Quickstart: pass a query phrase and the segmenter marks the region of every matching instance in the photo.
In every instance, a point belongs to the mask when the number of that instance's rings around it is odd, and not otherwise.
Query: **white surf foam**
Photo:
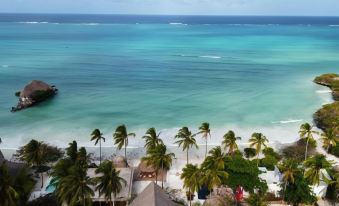
[[[329,90],[316,90],[316,93],[322,94],[325,93],[330,93],[333,91]]]
[[[301,119],[287,119],[289,120],[284,120],[272,122],[272,123],[276,124],[277,123],[283,124],[294,123],[304,121]]]
[[[218,56],[208,55],[204,55],[202,56],[198,56],[201,58],[206,58],[215,59],[219,59],[222,57]]]
[[[27,24],[47,24],[50,22],[42,22],[32,21],[29,21],[25,22],[20,22],[18,23]]]
[[[172,22],[168,24],[172,25],[187,25],[187,24],[179,22]]]

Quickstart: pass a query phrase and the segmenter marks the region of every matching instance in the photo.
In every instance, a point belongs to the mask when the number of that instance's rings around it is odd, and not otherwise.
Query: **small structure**
[[[23,90],[20,92],[19,97],[19,101],[17,105],[10,110],[13,112],[18,111],[32,106],[46,100],[47,99],[57,94],[58,89],[54,86],[53,85],[51,86],[46,83],[42,81],[37,80],[33,80],[32,82],[25,86]]]
[[[269,171],[264,167],[259,167],[259,170],[262,172],[259,176],[259,177],[267,182],[268,190],[268,192],[274,193],[277,198],[279,196],[279,192],[281,189],[280,185],[282,180],[282,175],[278,168],[277,169],[276,165],[274,171]]]
[[[166,194],[164,190],[162,190],[160,186],[159,186],[153,182],[151,182],[133,201],[130,205],[131,206],[178,206],[180,205],[174,202],[170,199],[168,194]]]
[[[124,157],[120,156],[115,156],[117,157],[114,157],[112,161],[116,169],[117,168],[127,168],[128,166],[128,165]]]
[[[147,161],[141,161],[137,169],[137,175],[136,179],[141,180],[153,180],[156,176],[156,171],[152,166],[148,166],[146,162]],[[160,176],[160,171],[158,175]]]

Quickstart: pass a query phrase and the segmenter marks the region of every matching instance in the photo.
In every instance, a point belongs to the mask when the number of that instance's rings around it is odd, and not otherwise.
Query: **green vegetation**
[[[179,145],[179,147],[182,146],[184,152],[186,149],[187,155],[187,165],[189,162],[189,148],[192,148],[194,145],[198,150],[198,144],[197,146],[196,140],[194,137],[195,135],[187,128],[189,127],[184,127],[179,130],[177,136],[176,134],[175,138],[178,139],[175,143]]]
[[[199,132],[196,134],[202,134],[202,136],[205,140],[206,144],[205,149],[205,158],[207,155],[207,148],[208,136],[211,137],[210,131],[210,127],[209,123],[205,122],[204,123],[203,122],[199,128]]]
[[[163,181],[164,174],[163,174],[165,170],[169,170],[172,164],[172,161],[175,156],[174,153],[167,153],[167,147],[163,144],[159,144],[154,148],[149,150],[146,157],[142,158],[142,160],[146,161],[146,164],[155,168],[156,172],[156,181],[157,179],[158,173],[161,168],[162,173],[161,178],[162,176],[161,182],[162,180],[162,187],[163,189],[163,185],[164,179]]]
[[[163,142],[160,138],[160,133],[157,134],[156,130],[155,128],[151,128],[147,130],[145,136],[141,137],[146,140],[145,147],[147,152],[149,152],[151,150],[155,149],[158,145],[163,144]]]
[[[18,174],[14,176],[10,175],[8,169],[6,161],[4,161],[0,166],[0,205],[7,206],[24,205],[27,201],[31,192],[33,189],[36,182],[35,181],[32,175],[29,171],[27,167],[25,167],[19,170]]]
[[[228,154],[230,154],[234,155],[234,153],[237,149],[238,151],[238,146],[236,142],[237,140],[241,140],[241,137],[236,137],[234,132],[231,130],[227,132],[223,137],[222,145],[223,144],[225,148],[226,151],[228,148]]]
[[[55,95],[55,91],[51,90],[38,90],[33,92],[30,98],[35,102],[41,102]]]
[[[39,141],[32,139],[29,143],[22,147],[18,150],[16,155],[20,160],[25,162],[29,165],[31,166],[35,166],[37,172],[43,168],[49,163],[57,161],[62,155],[62,152],[57,148],[44,143],[44,142]],[[43,174],[41,171],[41,189],[43,186]]]
[[[253,133],[250,139],[249,138],[250,145],[251,147],[255,147],[256,151],[257,159],[257,167],[259,164],[259,155],[262,149],[262,147],[266,147],[266,143],[268,143],[268,139],[261,133]]]
[[[259,177],[260,172],[255,162],[253,162],[249,160],[247,160],[240,156],[234,156],[233,158],[229,157],[228,156],[225,160],[225,170],[229,175],[228,179],[224,182],[224,184],[229,186],[233,189],[235,190],[238,185],[242,185],[245,190],[250,192],[253,193],[254,189],[267,188],[266,182],[262,181]]]
[[[21,91],[17,91],[16,93],[15,91],[15,96],[18,97],[20,97]]]
[[[100,164],[98,168],[95,171],[96,174],[101,174],[103,175],[95,178],[94,179],[95,183],[97,184],[96,189],[99,193],[100,194],[104,194],[105,200],[111,202],[113,206],[113,202],[116,197],[116,196],[122,189],[122,187],[123,183],[126,187],[127,181],[120,177],[119,176],[120,171],[117,171],[114,167],[113,163],[111,161],[105,160],[104,162]],[[113,196],[114,199],[112,199]]]
[[[101,135],[103,135],[99,129],[95,129],[91,134],[92,138],[91,137],[91,141],[95,141],[95,145],[97,145],[99,142],[100,150],[100,165],[101,163],[101,141],[104,141],[105,143],[105,138]]]
[[[333,140],[327,140],[323,138],[323,142],[328,152],[338,157],[339,157],[338,147],[336,146],[339,141],[333,138],[333,135],[338,137],[339,133],[339,101],[338,103],[339,97],[339,74],[326,74],[319,76],[314,79],[314,82],[322,85],[327,86],[332,90],[333,98],[336,102],[329,104],[325,105],[320,109],[313,115],[314,120],[318,128],[320,128],[324,131],[325,137],[329,137]]]
[[[256,149],[252,148],[246,148],[244,149],[245,157],[249,159],[250,158],[254,157],[256,154]]]
[[[128,145],[128,138],[131,137],[135,137],[135,133],[128,133],[125,125],[121,125],[117,127],[113,135],[114,141],[115,139],[115,144],[119,145],[118,146],[118,149],[121,150],[123,146],[124,147],[125,153],[125,160],[127,160],[127,154],[126,149]]]
[[[326,86],[327,86],[332,89],[333,94],[333,98],[337,101],[339,100],[339,75],[337,74],[331,73],[329,74],[324,74],[315,78],[314,81],[315,83],[320,84]]]

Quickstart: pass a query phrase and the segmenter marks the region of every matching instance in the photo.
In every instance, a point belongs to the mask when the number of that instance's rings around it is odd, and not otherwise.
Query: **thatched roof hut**
[[[171,200],[164,190],[162,190],[160,186],[159,186],[153,182],[151,182],[133,201],[130,205],[131,206],[178,206],[180,205],[176,203]]]
[[[142,172],[147,173],[151,173],[155,172],[155,170],[152,166],[148,166],[146,161],[141,161],[138,167],[139,171]]]
[[[23,90],[20,93],[20,97],[23,98],[31,98],[33,96],[34,92],[39,91],[53,91],[54,89],[53,87],[42,81],[38,80],[33,80],[32,82],[25,86]]]
[[[120,156],[116,156],[118,157],[113,158],[112,163],[113,161],[114,166],[117,168],[127,168],[128,166],[128,165],[124,157]]]

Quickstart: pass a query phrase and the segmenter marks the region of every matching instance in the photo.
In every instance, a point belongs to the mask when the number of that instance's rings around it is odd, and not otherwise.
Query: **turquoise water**
[[[339,72],[339,27],[326,25],[263,25],[233,24],[109,24],[77,23],[27,23],[2,22],[0,27],[0,135],[5,143],[1,147],[16,147],[32,138],[36,138],[61,145],[65,145],[74,138],[88,145],[90,131],[96,128],[102,129],[109,140],[116,125],[123,123],[127,124],[131,131],[135,131],[140,135],[148,128],[153,126],[162,130],[169,143],[177,128],[186,125],[196,129],[202,121],[209,121],[217,136],[232,128],[246,138],[252,132],[259,130],[265,132],[270,139],[281,141],[293,141],[296,137],[297,127],[304,121],[311,121],[312,115],[321,105],[330,101],[330,96],[326,89],[312,83],[312,79],[317,75],[328,72]],[[57,86],[60,92],[54,99],[29,109],[14,113],[9,112],[11,107],[18,101],[13,94],[33,79],[43,80]],[[130,144],[139,145],[138,139]]]

